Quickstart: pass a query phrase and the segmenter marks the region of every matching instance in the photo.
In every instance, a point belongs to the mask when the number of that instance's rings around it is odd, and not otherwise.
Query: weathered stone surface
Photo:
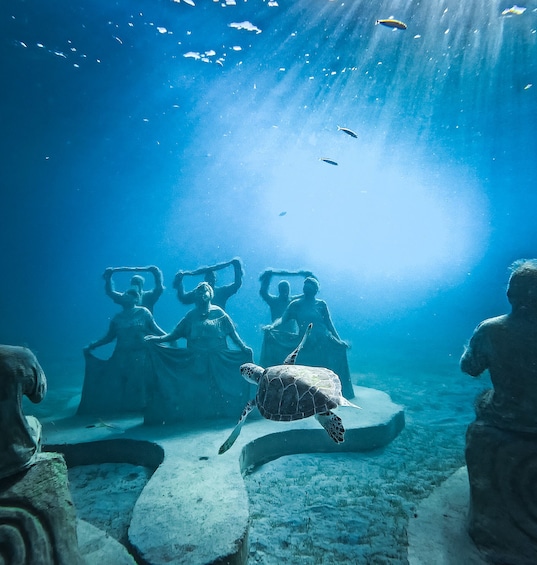
[[[109,460],[141,464],[159,465],[140,496],[135,506],[128,534],[130,546],[140,562],[155,565],[174,563],[178,565],[241,564],[247,561],[249,519],[248,498],[242,475],[257,466],[273,459],[294,453],[366,451],[386,445],[394,439],[404,427],[403,407],[393,404],[386,393],[363,387],[355,387],[356,401],[364,409],[344,408],[338,410],[347,430],[345,443],[335,444],[314,418],[287,423],[275,422],[259,418],[248,421],[234,446],[225,455],[218,455],[218,450],[233,425],[221,421],[171,425],[166,427],[142,426],[140,420],[114,420],[112,428],[86,428],[90,420],[81,417],[60,421],[45,429],[45,436],[55,449],[65,449],[68,461],[78,464]],[[166,455],[160,463],[158,450],[147,460],[147,442],[160,446]],[[77,440],[77,446],[60,445]]]
[[[486,565],[485,557],[477,548],[469,536],[467,529],[469,490],[468,475],[466,467],[462,467],[437,488],[429,497],[421,501],[408,525],[408,559],[409,565]]]
[[[0,480],[0,562],[8,564],[12,563],[30,565],[77,565],[83,563],[78,548],[76,529],[76,515],[68,487],[67,470],[62,455],[52,453],[42,453],[37,458],[35,463],[22,473]]]
[[[21,405],[23,396],[27,396],[33,403],[39,403],[44,398],[47,388],[47,383],[45,375],[35,355],[28,349],[23,347],[4,345],[0,345],[0,479],[13,475],[33,464],[39,454],[41,439],[41,424],[34,416],[24,416]]]
[[[470,482],[470,492],[469,533],[476,544],[492,563],[507,565],[536,565],[537,556],[537,434],[524,433],[502,430],[477,419],[470,425],[467,432],[466,457]]]

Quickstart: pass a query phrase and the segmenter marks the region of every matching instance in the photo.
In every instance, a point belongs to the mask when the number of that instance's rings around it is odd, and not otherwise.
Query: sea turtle
[[[239,435],[243,424],[249,413],[257,406],[262,416],[267,419],[278,421],[292,421],[314,416],[325,429],[331,438],[337,443],[343,442],[345,430],[341,419],[331,411],[339,405],[360,408],[343,397],[341,393],[341,384],[338,376],[328,368],[295,365],[296,359],[311,331],[311,323],[297,348],[285,359],[284,364],[270,367],[265,369],[252,363],[243,364],[239,370],[245,379],[258,386],[255,398],[247,403],[236,426],[228,438],[219,449],[219,454],[226,452],[233,444]]]

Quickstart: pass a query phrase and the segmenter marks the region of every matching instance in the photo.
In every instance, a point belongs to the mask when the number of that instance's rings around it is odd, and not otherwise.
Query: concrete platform
[[[467,514],[469,502],[469,481],[466,467],[462,467],[449,478],[426,499],[422,501],[417,510],[415,519],[411,519],[408,530],[408,557],[409,565],[483,565],[488,563],[476,547],[467,532]]]
[[[248,498],[242,476],[258,466],[285,455],[322,452],[361,452],[375,449],[390,443],[404,427],[404,413],[402,407],[393,403],[387,394],[374,389],[355,387],[355,401],[363,410],[346,407],[337,409],[346,429],[345,442],[339,445],[334,443],[314,418],[288,423],[280,423],[250,416],[234,446],[222,456],[217,451],[234,426],[227,422],[208,422],[159,427],[143,426],[141,418],[107,420],[106,426],[87,428],[97,419],[79,416],[44,423],[44,441],[48,450],[64,452],[68,466],[111,462],[136,464],[152,468],[154,472],[135,505],[128,535],[131,552],[142,562],[154,565],[168,563],[193,565],[246,563],[248,551]],[[95,563],[103,564],[102,559],[95,559]]]

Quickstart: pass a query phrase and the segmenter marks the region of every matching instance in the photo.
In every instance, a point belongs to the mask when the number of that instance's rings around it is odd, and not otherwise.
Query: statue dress
[[[145,408],[146,402],[147,388],[154,377],[147,344],[144,340],[145,335],[162,331],[155,323],[151,314],[146,308],[138,306],[119,313],[112,319],[108,333],[99,343],[99,345],[116,340],[116,346],[110,358],[105,360],[96,357],[89,350],[98,345],[84,349],[85,361],[85,375],[81,400],[77,414],[95,414],[99,415],[141,411]]]
[[[148,405],[145,414],[145,424],[157,424],[238,417],[249,398],[249,385],[242,377],[239,371],[241,364],[252,361],[251,350],[232,350],[228,348],[227,338],[235,332],[232,320],[222,309],[212,305],[208,312],[201,312],[197,309],[188,312],[169,336],[168,342],[183,338],[187,340],[187,348],[168,347],[155,343],[149,343],[149,350],[154,369],[155,379],[149,391]]]

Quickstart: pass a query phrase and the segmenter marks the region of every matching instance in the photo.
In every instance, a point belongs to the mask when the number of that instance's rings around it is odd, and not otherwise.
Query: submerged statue
[[[76,529],[76,514],[68,486],[67,468],[62,454],[41,452],[41,424],[34,416],[24,416],[21,404],[24,395],[34,403],[40,403],[46,394],[47,384],[45,375],[35,355],[27,348],[0,344],[0,562],[4,564],[80,565],[84,563],[79,551]]]
[[[278,283],[278,295],[269,294],[269,290],[272,277],[277,276],[292,276],[313,277],[313,273],[309,271],[292,271],[267,269],[261,274],[259,279],[261,284],[259,293],[262,298],[269,306],[271,314],[271,321],[274,322],[282,316],[290,302],[300,297],[300,295],[290,296],[290,282],[284,279]]]
[[[289,303],[281,318],[265,328],[261,357],[261,365],[266,367],[281,364],[287,356],[300,342],[310,323],[314,324],[311,334],[304,346],[301,353],[302,364],[307,365],[327,368],[335,372],[340,378],[344,397],[350,399],[354,397],[354,391],[351,381],[347,358],[347,343],[340,338],[335,328],[326,302],[315,297],[319,290],[319,282],[313,277],[308,277],[304,280],[303,289],[303,295]],[[286,328],[292,320],[298,325],[298,333],[288,332],[280,328]]]
[[[0,479],[14,474],[32,465],[40,452],[41,442],[41,425],[35,416],[24,416],[21,405],[23,396],[27,396],[34,404],[42,401],[46,393],[47,383],[45,375],[35,355],[28,349],[23,347],[4,345],[0,345]]]
[[[123,310],[114,316],[110,323],[108,331],[102,338],[90,343],[84,350],[86,369],[81,401],[78,410],[79,414],[108,414],[143,410],[146,404],[147,386],[154,376],[144,337],[150,334],[162,335],[166,333],[156,323],[150,311],[146,308],[139,305],[141,298],[139,292],[134,288],[130,288],[122,294],[121,303]],[[92,350],[112,342],[116,341],[114,350],[110,358],[106,360],[99,359],[92,354]]]
[[[202,282],[192,291],[195,305],[169,334],[145,337],[146,341],[151,345],[150,349],[156,380],[152,387],[145,419],[146,423],[166,423],[196,419],[210,419],[235,416],[248,398],[249,386],[240,376],[239,369],[243,363],[252,361],[252,350],[241,339],[230,316],[221,308],[212,304],[213,290],[208,283]],[[165,347],[157,344],[172,343],[180,339],[186,339],[186,348]],[[228,338],[235,345],[237,349],[229,349]]]
[[[228,299],[236,293],[242,285],[244,273],[242,263],[239,258],[235,258],[230,261],[219,263],[215,265],[202,267],[192,271],[178,271],[175,276],[173,286],[176,290],[178,299],[182,304],[192,304],[196,301],[194,291],[185,292],[183,281],[185,276],[191,276],[204,275],[204,282],[208,283],[213,290],[214,294],[212,301],[213,304],[225,310]],[[228,285],[216,286],[216,272],[230,266],[233,266],[234,272],[234,282]]]
[[[467,430],[466,453],[471,495],[469,532],[476,544],[493,562],[521,565],[535,563],[537,558],[537,492],[535,485],[537,470],[537,259],[517,261],[512,265],[507,294],[511,307],[511,313],[486,320],[477,326],[459,362],[462,370],[475,378],[488,369],[494,388],[479,395],[476,401],[476,419]]]
[[[135,288],[140,293],[140,305],[147,308],[152,314],[156,303],[164,291],[162,270],[153,265],[144,267],[110,267],[106,269],[103,274],[103,278],[105,281],[105,292],[115,303],[122,305],[124,293],[116,291],[114,287],[113,274],[119,272],[151,272],[154,278],[154,287],[150,290],[144,290],[145,278],[138,274],[133,275],[130,282],[131,287]]]

